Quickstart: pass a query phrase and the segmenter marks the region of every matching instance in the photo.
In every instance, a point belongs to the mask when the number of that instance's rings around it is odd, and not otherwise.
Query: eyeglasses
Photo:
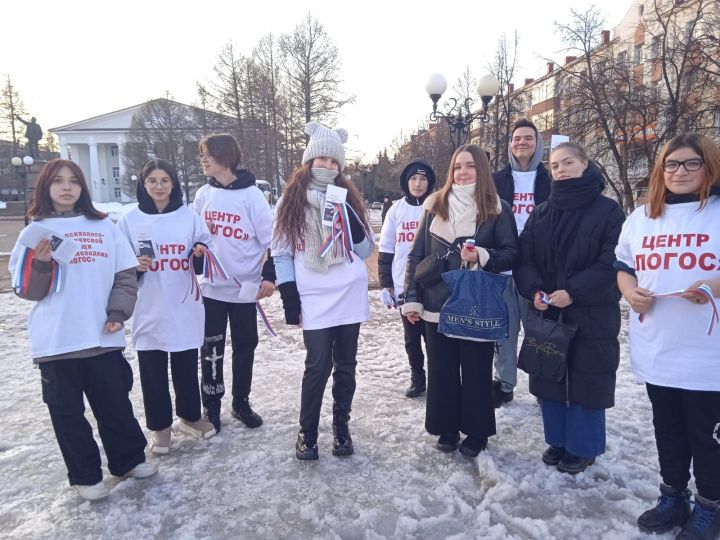
[[[691,172],[699,170],[704,164],[704,160],[700,158],[693,158],[683,161],[674,161],[676,160],[665,161],[663,164],[663,170],[670,173],[675,172],[679,170],[680,166],[684,166],[686,171]]]
[[[148,187],[155,187],[159,186],[162,187],[166,187],[172,184],[172,180],[163,178],[159,180],[151,179],[145,181],[145,185]]]

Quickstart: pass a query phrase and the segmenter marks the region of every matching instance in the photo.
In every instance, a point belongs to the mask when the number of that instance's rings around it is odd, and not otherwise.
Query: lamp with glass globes
[[[481,77],[478,82],[477,90],[482,102],[482,108],[473,112],[472,108],[473,102],[472,98],[466,98],[463,103],[454,98],[450,98],[450,108],[444,112],[438,111],[437,105],[439,100],[447,89],[447,81],[441,74],[436,73],[429,76],[426,86],[426,90],[433,103],[433,110],[429,118],[433,123],[441,119],[448,123],[453,150],[467,142],[471,127],[474,121],[478,120],[484,123],[489,122],[488,107],[493,98],[498,93],[500,85],[495,77],[491,74],[487,74]]]

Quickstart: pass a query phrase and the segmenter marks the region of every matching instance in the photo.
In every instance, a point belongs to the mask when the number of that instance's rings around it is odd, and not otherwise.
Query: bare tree
[[[306,122],[313,120],[334,123],[336,112],[346,104],[352,102],[354,98],[343,96],[340,91],[340,69],[341,65],[339,51],[328,35],[321,22],[308,13],[304,21],[295,27],[292,33],[281,35],[279,42],[283,57],[283,69],[287,79],[289,95],[294,105],[293,110],[301,114],[300,118]]]
[[[499,92],[491,104],[489,113],[491,117],[491,121],[482,127],[482,138],[483,145],[491,150],[491,164],[493,169],[497,170],[505,166],[508,161],[506,149],[509,142],[511,126],[516,119],[527,111],[527,95],[523,92],[514,90],[513,81],[517,75],[518,65],[518,38],[517,31],[515,31],[510,42],[504,32],[499,39],[494,58],[488,66],[489,70],[499,82]]]
[[[635,208],[634,186],[649,173],[661,147],[679,131],[702,130],[708,118],[708,107],[714,103],[709,92],[717,88],[703,70],[694,28],[702,17],[704,0],[699,0],[691,6],[685,6],[681,17],[675,2],[654,0],[652,7],[636,30],[633,43],[622,42],[618,39],[601,44],[600,37],[604,22],[597,9],[591,8],[584,12],[572,11],[569,23],[556,25],[568,49],[578,55],[578,60],[560,66],[556,76],[556,95],[559,99],[559,111],[556,121],[562,132],[585,144],[595,160],[602,164],[610,187],[627,212]],[[645,58],[645,39],[651,37],[649,58]]]
[[[202,124],[203,110],[198,108],[184,105],[173,100],[170,94],[166,92],[166,98],[152,100],[146,103],[134,117],[127,135],[127,142],[122,150],[125,167],[128,172],[122,180],[123,190],[130,196],[135,196],[135,186],[130,177],[133,173],[138,175],[147,160],[153,158],[166,159],[175,165],[187,202],[191,201],[202,178],[199,162],[197,145],[203,134]]]

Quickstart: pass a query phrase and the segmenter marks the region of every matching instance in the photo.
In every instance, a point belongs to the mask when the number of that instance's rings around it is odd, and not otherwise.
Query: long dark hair
[[[311,161],[294,170],[285,188],[282,199],[276,218],[276,225],[274,233],[276,239],[284,239],[290,247],[294,248],[303,241],[306,229],[305,216],[305,210],[309,205],[307,198],[306,191],[312,177],[312,161]],[[342,172],[338,172],[337,176],[334,180],[334,185],[348,189],[347,202],[357,214],[365,227],[369,229],[369,223],[361,195],[353,183],[347,180]]]
[[[454,182],[454,167],[458,155],[463,152],[469,152],[474,160],[476,171],[476,180],[475,199],[477,210],[476,223],[482,223],[499,213],[497,191],[493,181],[489,163],[486,153],[479,146],[472,144],[465,144],[456,149],[452,157],[445,184],[435,197],[431,211],[445,221],[449,221],[449,207],[448,198]]]
[[[94,207],[84,175],[80,167],[70,160],[54,159],[46,163],[37,177],[31,205],[27,212],[27,217],[36,220],[48,217],[55,212],[53,204],[49,194],[50,186],[62,167],[68,167],[79,182],[81,189],[80,197],[73,207],[75,211],[82,214],[89,219],[99,220],[106,218],[107,214],[99,211]]]

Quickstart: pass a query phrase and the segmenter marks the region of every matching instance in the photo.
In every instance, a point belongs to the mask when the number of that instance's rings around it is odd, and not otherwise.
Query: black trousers
[[[646,383],[647,390],[652,406],[654,427],[661,474],[664,483],[680,491],[687,487],[690,477],[690,464],[692,459],[695,480],[698,493],[705,498],[715,501],[720,500],[720,392],[704,391],[695,391],[658,386]]]
[[[495,415],[492,399],[492,365],[495,342],[478,342],[447,337],[438,332],[438,324],[426,322],[428,362],[428,382],[426,404],[426,429],[430,434],[439,435],[455,433],[459,431],[476,438],[488,437],[496,433]]]
[[[200,419],[200,393],[198,379],[198,349],[188,350],[170,353],[158,350],[137,351],[139,361],[140,375],[147,428],[153,431],[157,431],[170,427],[173,420],[172,405],[169,387],[168,372],[168,354],[170,358],[170,365],[175,396],[175,409],[178,417],[190,421],[196,421]]]
[[[41,376],[43,401],[47,404],[53,427],[68,473],[70,485],[94,485],[102,480],[101,460],[98,447],[94,439],[91,426],[85,416],[83,393],[87,398],[94,416],[107,458],[109,472],[116,476],[122,476],[145,460],[144,450],[147,442],[136,419],[128,396],[133,384],[133,371],[120,350],[86,358],[58,360],[39,364]]]
[[[205,408],[219,413],[221,400],[225,393],[223,369],[227,324],[229,318],[232,349],[232,383],[233,409],[243,399],[250,395],[255,351],[258,344],[258,336],[256,314],[256,305],[252,303],[233,303],[204,298],[205,314],[205,338],[201,353],[202,404]]]
[[[356,386],[355,373],[357,362],[356,360],[360,323],[356,323],[323,329],[303,331],[303,337],[307,352],[301,392],[300,425],[301,431],[317,436],[322,401],[327,381],[332,370],[333,382],[332,388],[333,402],[333,413],[349,414]]]
[[[424,356],[422,348],[422,341],[425,340],[427,349],[427,341],[426,334],[425,323],[422,319],[413,325],[405,316],[401,315],[404,333],[405,348],[412,373],[422,374],[424,376],[425,372],[424,365]]]

